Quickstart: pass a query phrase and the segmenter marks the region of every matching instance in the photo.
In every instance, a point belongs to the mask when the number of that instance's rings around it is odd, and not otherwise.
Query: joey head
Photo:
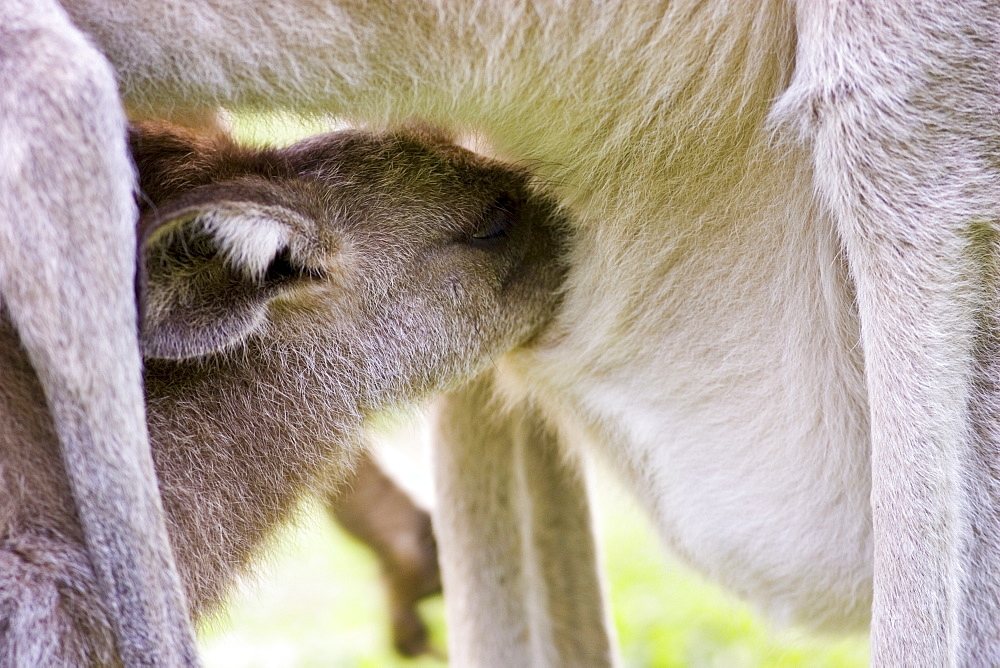
[[[490,161],[426,132],[372,133],[349,131],[311,138],[284,149],[244,149],[224,138],[207,140],[167,126],[137,125],[130,136],[144,198],[139,232],[144,247],[142,348],[145,356],[150,429],[168,517],[199,527],[224,519],[228,526],[225,549],[210,548],[205,534],[190,530],[174,541],[194,605],[217,598],[228,561],[246,556],[258,536],[282,518],[318,470],[347,466],[363,419],[380,410],[418,399],[479,372],[508,350],[527,341],[553,313],[564,268],[565,231],[557,206],[537,191],[528,172]],[[199,471],[198,503],[191,503],[190,470]],[[221,561],[189,558],[189,554],[212,554]],[[192,564],[206,576],[190,577]],[[168,452],[183,463],[166,462]]]
[[[137,279],[149,431],[171,539],[192,611],[196,616],[221,599],[232,576],[248,563],[263,539],[291,513],[302,494],[347,470],[358,453],[361,429],[369,417],[463,382],[511,349],[528,343],[557,307],[566,237],[559,208],[536,189],[528,172],[479,157],[427,132],[372,133],[351,131],[315,137],[283,149],[246,149],[223,137],[207,139],[164,125],[137,125],[129,138],[140,176],[140,265]],[[38,662],[77,664],[116,662],[106,611],[97,594],[42,389],[6,316],[0,324],[0,516],[0,663]]]

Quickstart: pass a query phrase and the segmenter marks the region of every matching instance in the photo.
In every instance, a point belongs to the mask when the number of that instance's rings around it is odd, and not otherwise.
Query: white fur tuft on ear
[[[199,221],[204,229],[216,240],[220,253],[229,266],[255,280],[262,279],[268,267],[277,255],[289,246],[292,231],[285,223],[275,219],[271,211],[259,210],[255,207],[241,207],[240,212],[218,211],[211,211],[199,217]]]
[[[208,207],[200,206],[181,211],[171,216],[170,223],[152,233],[146,243],[147,248],[163,242],[161,236],[184,235],[199,231],[211,237],[220,257],[230,268],[255,281],[260,281],[275,258],[291,245],[293,234],[310,228],[307,220],[288,208],[240,201],[227,202],[217,202]]]

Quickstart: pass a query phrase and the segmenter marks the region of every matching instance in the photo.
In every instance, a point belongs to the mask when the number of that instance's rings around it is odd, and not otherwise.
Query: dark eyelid
[[[480,222],[471,238],[472,243],[486,243],[493,242],[506,237],[517,220],[517,207],[515,201],[508,194],[504,193],[497,197],[491,205],[483,212]]]

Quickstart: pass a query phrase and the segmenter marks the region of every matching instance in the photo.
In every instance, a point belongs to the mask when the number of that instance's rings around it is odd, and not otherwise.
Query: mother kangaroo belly
[[[766,610],[773,619],[826,628],[855,628],[867,623],[871,601],[871,542],[868,410],[853,290],[833,228],[813,202],[807,174],[774,170],[760,187],[782,193],[765,206],[704,212],[699,220],[649,212],[611,244],[607,226],[581,224],[580,250],[559,320],[536,347],[507,361],[505,371],[531,392],[575,447],[585,441],[620,474],[652,516],[668,546],[691,565]],[[620,253],[612,258],[595,250],[613,245]],[[649,243],[656,233],[670,242]],[[614,293],[601,288],[614,281]]]

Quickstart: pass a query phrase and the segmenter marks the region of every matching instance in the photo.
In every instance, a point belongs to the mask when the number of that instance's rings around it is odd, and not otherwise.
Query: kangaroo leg
[[[440,409],[435,471],[439,499],[435,517],[441,554],[450,636],[450,657],[457,665],[480,666],[529,665],[603,666],[614,663],[585,483],[577,466],[562,456],[556,437],[533,408],[524,404],[506,412],[494,398],[491,377],[483,377],[466,388],[445,398]]]
[[[995,543],[997,496],[983,454],[996,465],[996,435],[974,421],[997,413],[996,392],[981,386],[987,374],[982,352],[995,346],[996,332],[988,321],[997,303],[994,237],[1000,214],[997,64],[995,14],[982,3],[884,1],[799,3],[800,36],[796,75],[776,113],[802,122],[814,146],[816,187],[837,221],[857,293],[872,423],[872,518],[875,538],[872,658],[875,665],[994,665],[1000,662],[997,547]]]
[[[106,61],[69,23],[62,9],[50,0],[11,0],[0,5],[0,155],[0,288],[11,317],[43,385],[62,448],[62,457],[86,539],[87,550],[125,665],[183,665],[196,663],[193,635],[167,536],[146,434],[133,285],[135,266],[135,214],[131,189],[134,179],[125,144],[124,120],[113,75]]]
[[[386,581],[391,609],[393,642],[397,651],[405,656],[415,656],[428,651],[428,632],[416,609],[417,601],[441,592],[436,544],[429,514],[418,506],[369,456],[363,454],[349,478],[324,494],[323,499],[327,511],[346,531],[369,547],[379,559]]]

